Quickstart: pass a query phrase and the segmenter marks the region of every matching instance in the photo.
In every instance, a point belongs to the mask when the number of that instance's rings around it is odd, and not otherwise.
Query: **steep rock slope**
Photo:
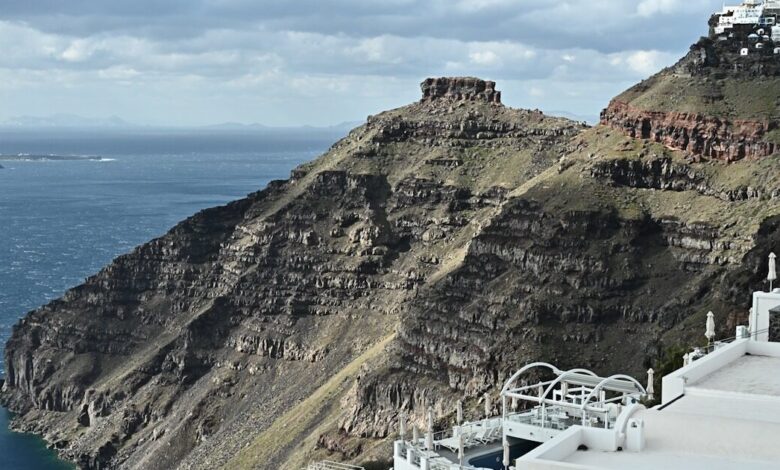
[[[17,325],[4,353],[7,375],[1,399],[17,413],[15,427],[41,434],[68,458],[85,468],[213,468],[218,467],[295,468],[344,417],[339,401],[348,395],[360,372],[383,364],[401,317],[425,286],[461,264],[473,237],[505,201],[508,192],[545,171],[566,152],[569,139],[583,128],[569,121],[504,107],[493,83],[471,78],[429,80],[423,83],[423,99],[418,103],[374,116],[319,159],[295,170],[291,178],[229,205],[204,211],[185,221],[165,235],[120,258],[63,297],[31,313]]]

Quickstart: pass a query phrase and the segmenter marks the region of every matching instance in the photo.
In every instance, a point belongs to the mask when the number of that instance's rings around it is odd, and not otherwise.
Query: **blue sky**
[[[419,82],[429,76],[472,75],[497,81],[506,105],[593,116],[618,92],[677,60],[707,30],[707,17],[722,5],[720,0],[375,0],[35,0],[0,0],[0,122],[14,116],[71,113],[89,117],[119,116],[136,124],[187,126],[231,121],[272,125],[325,125],[364,119],[368,115],[419,99]]]

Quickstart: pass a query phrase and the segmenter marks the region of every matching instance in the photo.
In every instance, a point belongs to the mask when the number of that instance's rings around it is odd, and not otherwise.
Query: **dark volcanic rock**
[[[495,82],[491,81],[485,81],[477,78],[469,77],[459,77],[453,78],[444,77],[440,78],[430,78],[425,80],[421,86],[423,96],[422,101],[431,101],[441,99],[457,101],[462,100],[476,100],[499,104],[501,103],[501,92],[495,90]]]
[[[17,428],[38,432],[59,445],[61,454],[87,468],[122,466],[130,468],[213,468],[225,465],[277,419],[327,383],[328,379],[394,333],[400,315],[430,276],[440,270],[450,252],[468,240],[475,223],[504,202],[508,191],[552,165],[564,151],[565,140],[581,131],[583,126],[536,112],[503,108],[492,84],[474,79],[438,80],[438,98],[374,116],[318,160],[294,171],[291,180],[271,183],[267,189],[226,206],[203,211],[175,227],[169,233],[121,257],[63,297],[35,311],[16,325],[5,353],[7,376],[1,400],[18,413]],[[281,445],[266,456],[268,468],[277,468],[294,455],[293,448]],[[308,433],[327,417],[312,413]],[[488,168],[502,175],[498,178],[484,171]],[[338,439],[322,439],[332,447]]]

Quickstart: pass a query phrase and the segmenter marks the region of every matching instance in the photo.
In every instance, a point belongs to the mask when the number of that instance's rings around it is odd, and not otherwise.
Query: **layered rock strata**
[[[457,101],[462,100],[475,100],[484,101],[497,104],[501,104],[501,92],[495,90],[495,82],[491,81],[486,81],[471,77],[463,78],[430,78],[425,80],[421,85],[423,97],[422,101],[431,101],[439,99],[448,99]]]
[[[674,65],[641,82],[615,98],[601,114],[601,123],[619,130],[632,137],[651,140],[681,151],[696,159],[709,159],[733,162],[738,160],[763,158],[777,152],[780,139],[780,55],[774,54],[771,47],[756,49],[748,39],[749,30],[735,29],[730,35],[704,37],[692,46],[690,52]],[[741,53],[745,47],[750,51],[746,56]]]
[[[632,137],[651,140],[662,144],[670,148],[681,150],[695,157],[732,162],[746,158],[755,159],[771,155],[777,151],[777,144],[764,140],[767,133],[778,128],[778,124],[774,121],[730,120],[701,114],[642,110],[620,101],[614,101],[601,113],[601,122],[623,132]]]

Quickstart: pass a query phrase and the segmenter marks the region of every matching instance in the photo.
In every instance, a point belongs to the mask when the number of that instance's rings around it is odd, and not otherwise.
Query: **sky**
[[[429,76],[475,76],[496,81],[506,105],[593,118],[615,94],[678,60],[700,36],[706,34],[708,16],[722,5],[721,0],[139,0],[0,0],[0,123],[16,116],[68,113],[93,118],[116,116],[136,124],[158,126],[199,126],[226,122],[259,123],[272,126],[325,125],[364,120],[368,115],[413,102],[420,98],[419,83]]]

